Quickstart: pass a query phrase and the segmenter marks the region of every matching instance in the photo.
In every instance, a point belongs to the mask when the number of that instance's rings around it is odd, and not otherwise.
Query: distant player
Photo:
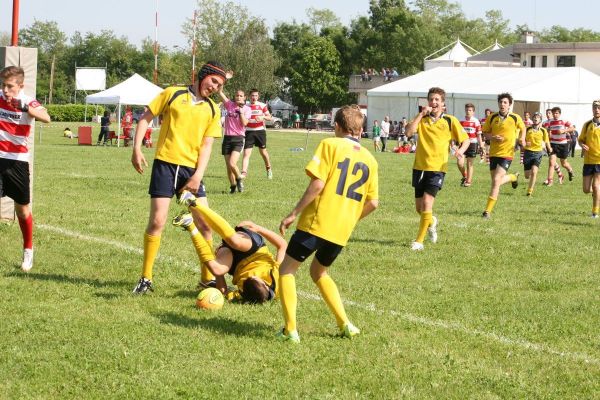
[[[486,207],[483,213],[483,218],[489,218],[498,198],[500,187],[510,181],[514,190],[518,187],[518,173],[514,174],[508,174],[508,170],[512,162],[514,154],[516,141],[518,137],[521,146],[525,147],[525,127],[521,117],[517,114],[510,111],[513,101],[512,95],[506,93],[498,94],[498,99],[499,111],[490,115],[482,127],[483,134],[491,141],[490,150],[490,163],[491,189],[488,198]]]
[[[524,153],[524,168],[525,178],[529,180],[527,192],[527,196],[531,196],[533,192],[539,168],[543,155],[544,147],[549,155],[552,151],[550,144],[547,130],[542,125],[542,115],[538,112],[533,113],[532,125],[526,129]]]
[[[461,186],[467,187],[471,186],[474,172],[474,160],[481,149],[483,149],[483,144],[481,132],[481,125],[478,119],[474,117],[475,111],[475,106],[471,103],[465,104],[465,118],[459,122],[469,137],[469,146],[465,152],[463,157],[457,158],[457,166],[462,175]]]
[[[556,159],[560,159],[560,164],[567,170],[569,177],[569,181],[572,181],[574,176],[572,167],[567,160],[569,153],[569,149],[570,133],[574,131],[575,127],[568,121],[561,119],[561,111],[560,107],[553,107],[552,112],[553,118],[548,121],[545,126],[549,133],[550,142],[553,152],[549,157],[549,161],[548,176],[546,182],[547,186],[551,186],[553,182],[553,175],[556,168],[557,168]],[[562,182],[562,173],[559,166],[557,172],[561,184]]]
[[[480,163],[484,162],[489,165],[489,154],[490,142],[482,133],[482,138],[484,142],[484,146],[481,150],[480,155]],[[484,116],[480,121],[481,126],[482,126],[492,113],[492,109],[486,108],[484,112]]]
[[[458,159],[462,158],[470,145],[469,138],[456,117],[444,113],[445,103],[445,91],[437,87],[429,88],[428,97],[428,106],[424,106],[407,127],[407,136],[411,137],[416,132],[419,136],[419,142],[416,151],[413,168],[412,183],[415,193],[415,208],[420,217],[419,229],[416,238],[411,245],[411,250],[418,251],[425,249],[423,243],[427,233],[432,243],[437,243],[437,231],[438,219],[432,215],[434,202],[437,194],[442,188],[447,169],[449,154],[449,149],[452,141],[460,144],[459,148],[455,151],[455,155]]]
[[[216,278],[215,286],[224,293],[227,289],[224,276],[229,273],[232,277],[232,282],[236,287],[235,291],[226,293],[229,300],[238,299],[254,303],[263,303],[277,297],[278,291],[277,282],[279,275],[279,266],[284,257],[287,244],[283,238],[274,232],[250,221],[242,221],[234,229],[229,223],[213,210],[200,203],[191,192],[183,191],[178,202],[187,206],[191,213],[181,213],[174,218],[173,224],[187,230],[191,236],[200,261],[205,264]],[[206,223],[222,238],[223,242],[213,254],[212,247],[202,236],[194,224],[192,214],[199,214]],[[265,239],[277,248],[275,258],[271,253],[265,243]]]
[[[580,145],[584,151],[583,182],[583,192],[587,194],[591,192],[593,201],[591,218],[599,218],[600,214],[600,100],[595,100],[592,104],[593,118],[584,124],[578,139]]]
[[[6,196],[12,199],[23,238],[23,256],[21,267],[23,271],[30,271],[33,265],[33,219],[30,204],[31,200],[29,164],[30,160],[29,145],[29,136],[35,119],[48,124],[51,119],[45,108],[35,99],[25,94],[23,90],[24,86],[25,72],[21,67],[9,66],[0,71],[1,90],[0,95],[0,197]]]
[[[259,101],[259,93],[257,89],[250,89],[250,102],[249,106],[251,110],[251,116],[246,127],[244,150],[242,164],[242,177],[245,178],[248,172],[250,159],[252,152],[254,146],[258,147],[261,156],[264,162],[268,179],[272,179],[273,175],[269,155],[267,149],[267,142],[266,127],[264,121],[273,119],[266,104]]]
[[[316,252],[310,267],[310,274],[329,308],[334,315],[341,335],[350,338],[361,332],[349,321],[336,285],[327,272],[346,244],[358,220],[365,217],[378,206],[378,165],[372,154],[359,143],[363,129],[363,116],[358,106],[342,106],[336,113],[334,120],[335,137],[322,140],[305,169],[310,179],[309,185],[301,198],[290,214],[281,221],[280,230],[283,235],[300,214],[296,230],[289,241],[285,257],[280,268],[279,289],[285,324],[278,336],[281,340],[300,342],[296,327],[296,315],[297,299],[295,279],[295,273],[300,266],[312,253]]]

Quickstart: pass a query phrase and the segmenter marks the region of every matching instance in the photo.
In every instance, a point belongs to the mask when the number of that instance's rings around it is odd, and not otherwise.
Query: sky
[[[97,33],[104,29],[112,30],[118,37],[125,36],[133,44],[139,47],[144,38],[149,37],[153,40],[155,35],[155,14],[158,9],[158,40],[161,46],[189,48],[189,44],[181,32],[181,27],[185,20],[192,17],[196,4],[196,0],[103,0],[99,1],[81,0],[20,0],[19,28],[26,28],[36,20],[45,21],[56,21],[63,32],[70,36],[76,31]],[[580,27],[596,31],[600,30],[594,12],[585,11],[593,4],[588,0],[505,0],[501,1],[471,0],[457,1],[468,18],[483,18],[487,10],[501,8],[504,18],[510,21],[511,28],[526,24],[532,29],[539,30],[557,25],[572,29]],[[306,8],[313,7],[318,9],[327,8],[333,11],[346,26],[357,16],[368,14],[368,0],[232,0],[247,8],[254,15],[263,18],[270,29],[280,22],[306,22]],[[12,10],[13,0],[0,0],[0,31],[10,33],[12,25]]]

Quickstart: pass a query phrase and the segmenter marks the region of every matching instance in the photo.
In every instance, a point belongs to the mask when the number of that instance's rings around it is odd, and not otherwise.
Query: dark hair
[[[0,80],[5,81],[11,78],[16,77],[18,83],[23,83],[25,74],[23,68],[15,66],[8,66],[0,71]]]
[[[248,302],[253,303],[261,304],[265,302],[269,299],[269,291],[267,287],[262,280],[258,279],[249,279],[251,278],[245,280],[242,286],[242,296],[244,300]]]
[[[198,77],[198,82],[201,83],[203,79],[207,76],[212,75],[217,75],[222,76],[226,81],[226,75],[225,68],[220,62],[216,61],[207,61],[200,69],[197,75]]]
[[[556,112],[562,113],[561,108],[557,106],[553,107],[551,110],[553,113]]]
[[[499,102],[503,99],[505,99],[505,98],[509,100],[509,104],[513,104],[513,98],[511,94],[507,93],[502,93],[498,95],[497,101]]]
[[[346,105],[340,108],[336,113],[334,118],[334,122],[341,128],[343,132],[349,133],[355,136],[359,135],[363,126],[364,117],[358,105],[352,104],[354,105]]]
[[[106,110],[104,113],[104,117],[109,117],[110,116],[110,112]]]
[[[259,93],[259,90],[256,88],[252,88],[251,90],[250,88],[249,94],[255,93]]]
[[[428,92],[427,98],[429,101],[430,95],[435,94],[437,94],[441,96],[443,102],[444,101],[445,103],[445,97],[446,93],[442,88],[436,87],[431,87]]]
[[[472,103],[469,103],[465,104],[465,109],[468,108],[473,108],[475,111],[475,107]]]

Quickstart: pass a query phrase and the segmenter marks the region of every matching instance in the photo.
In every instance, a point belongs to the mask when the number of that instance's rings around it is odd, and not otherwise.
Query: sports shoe
[[[551,180],[545,180],[543,183],[543,185],[547,186],[551,186],[553,185],[553,181]]]
[[[294,343],[300,343],[300,338],[296,330],[289,332],[286,335],[285,330],[285,328],[283,328],[276,334],[276,338],[281,341],[284,341]]]
[[[461,180],[460,186],[463,187],[461,186],[465,186],[466,179],[467,179],[466,177],[462,177]]]
[[[594,219],[598,219],[599,217],[599,215],[594,213],[592,213],[591,218]]]
[[[421,243],[414,241],[416,242],[412,242],[411,246],[411,250],[416,251],[420,251],[424,250],[424,245]]]
[[[360,335],[360,329],[355,326],[352,323],[348,322],[349,323],[345,324],[343,328],[341,329],[340,336],[346,338],[351,339],[356,336]]]
[[[197,286],[196,289],[198,290],[202,290],[208,288],[216,288],[216,280],[212,280],[205,282],[204,282],[201,280],[199,281]]]
[[[132,294],[144,294],[149,291],[154,291],[151,280],[146,279],[145,277],[141,277],[138,283],[133,290]]]
[[[527,192],[526,195],[527,197],[531,197],[532,196],[532,192]]]
[[[486,219],[490,219],[490,213],[488,211],[484,211],[482,214],[482,218]]]
[[[236,179],[236,183],[237,191],[241,193],[245,190],[244,189],[243,178],[241,177]]]
[[[172,225],[176,227],[180,227],[185,230],[193,223],[193,218],[191,213],[184,211],[182,211],[174,217],[172,221]]]
[[[269,179],[273,179],[273,175],[272,168],[268,168],[270,169],[267,169],[267,178]]]
[[[427,234],[429,239],[432,243],[436,243],[438,238],[437,232],[437,228],[438,222],[437,217],[433,216],[432,217],[432,222],[428,228],[427,229]]]
[[[518,179],[520,174],[517,172],[516,174],[515,172],[516,180],[513,182],[511,182],[512,188],[515,189],[517,188],[519,184]]]
[[[188,206],[195,206],[196,204],[196,197],[190,192],[186,190],[182,192],[177,200],[177,203],[181,205]]]
[[[24,249],[23,252],[23,260],[21,265],[21,269],[25,272],[29,272],[32,268],[33,264],[33,249]]]
[[[465,187],[469,187],[473,184],[470,182],[466,182],[461,186]]]
[[[572,181],[574,177],[574,174],[572,170],[570,171],[568,171],[569,181]]]
[[[230,192],[228,193],[232,194],[235,194],[236,192],[236,185],[231,185],[230,188]]]

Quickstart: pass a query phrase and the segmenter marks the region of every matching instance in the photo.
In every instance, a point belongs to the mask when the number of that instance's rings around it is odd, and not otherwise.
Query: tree
[[[234,76],[228,86],[232,88],[241,88],[247,90],[251,88],[258,88],[264,95],[275,94],[277,87],[277,81],[273,72],[279,67],[279,62],[268,35],[268,29],[262,19],[251,16],[249,10],[231,1],[205,0],[198,0],[198,9],[201,13],[196,22],[196,42],[199,55],[198,59],[202,61],[215,60],[219,61],[234,71]],[[190,18],[183,26],[183,32],[189,39],[191,44],[194,36],[193,22]]]
[[[309,22],[309,24],[312,28],[313,34],[318,35],[323,29],[332,28],[341,28],[342,24],[340,20],[332,10],[326,9],[318,9],[311,7],[306,10],[306,12]]]
[[[600,41],[600,33],[588,29],[578,28],[572,30],[556,25],[544,30],[540,34],[540,40],[547,43],[570,42],[595,42]]]

